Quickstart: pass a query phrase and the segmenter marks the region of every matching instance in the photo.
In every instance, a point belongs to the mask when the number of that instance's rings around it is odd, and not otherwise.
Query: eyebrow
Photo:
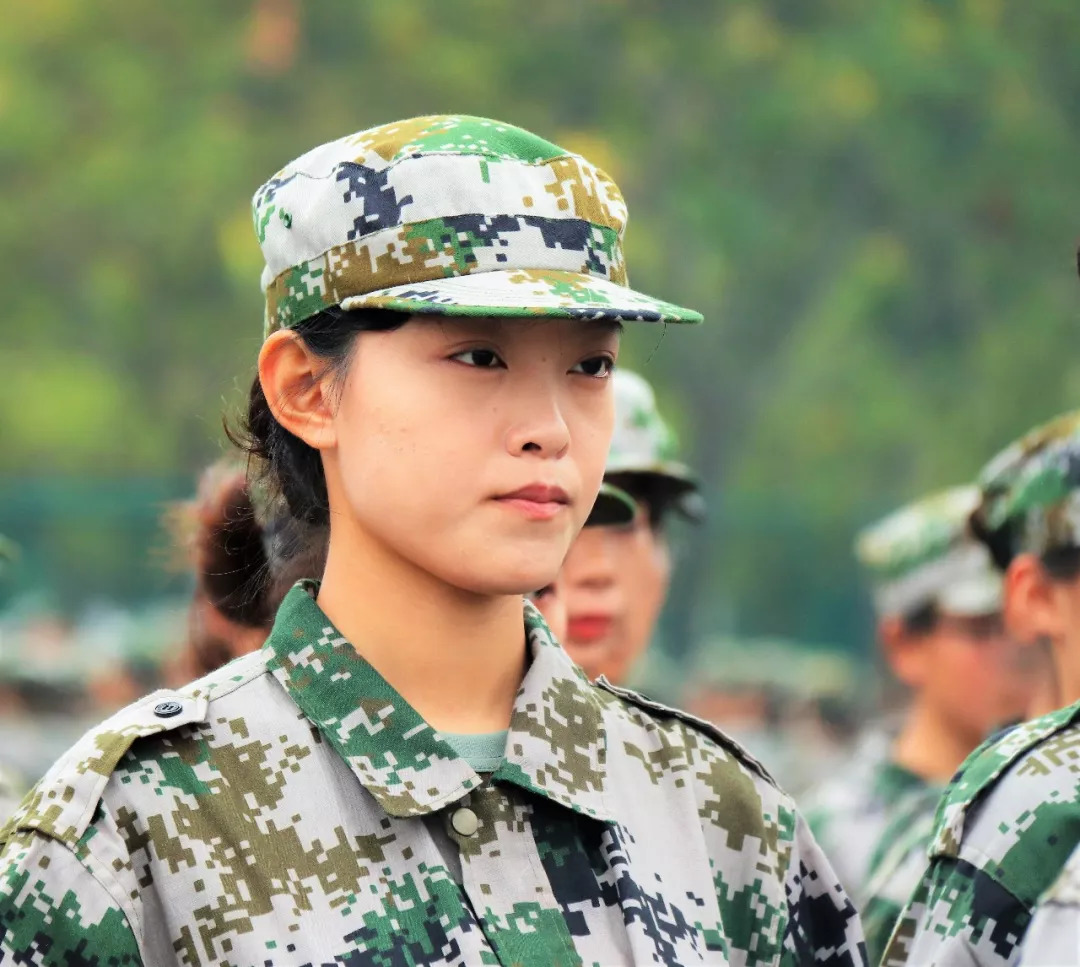
[[[595,329],[620,334],[624,331],[624,326],[622,322],[618,320],[612,320],[603,319],[599,320],[582,320],[583,324]]]

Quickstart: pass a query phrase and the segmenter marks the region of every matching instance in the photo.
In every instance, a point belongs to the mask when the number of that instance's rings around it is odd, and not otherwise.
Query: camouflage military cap
[[[437,115],[399,121],[363,131],[314,148],[273,176],[253,197],[254,223],[266,262],[261,284],[266,297],[266,333],[294,325],[328,307],[479,316],[527,316],[699,323],[700,314],[628,289],[622,243],[628,210],[615,183],[586,159],[512,125],[478,117]]]
[[[861,532],[856,539],[856,556],[870,574],[873,583],[876,609],[882,615],[901,615],[933,603],[947,613],[962,615],[990,614],[1001,608],[1001,579],[987,551],[969,531],[969,517],[979,502],[979,489],[974,486],[959,486],[940,492],[902,508]]]
[[[605,470],[607,474],[647,475],[691,518],[701,517],[700,500],[696,481],[690,469],[678,460],[678,437],[660,414],[653,388],[643,377],[631,371],[619,369],[613,375],[615,398],[615,426]]]
[[[984,497],[974,516],[979,529],[998,538],[997,542],[1006,559],[1023,552],[1040,554],[1052,549],[1080,546],[1080,410],[1062,415],[1033,430],[1006,448],[987,464],[977,479]]]
[[[607,482],[602,484],[596,500],[584,526],[614,526],[630,524],[634,519],[637,511],[637,504],[631,496],[621,489]]]

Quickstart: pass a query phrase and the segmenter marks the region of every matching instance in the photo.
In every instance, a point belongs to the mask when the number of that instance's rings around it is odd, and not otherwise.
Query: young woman
[[[0,952],[22,962],[128,964],[396,964],[849,963],[862,958],[858,919],[791,802],[744,752],[707,726],[635,696],[589,685],[521,596],[552,582],[600,487],[613,420],[610,377],[624,320],[698,321],[697,314],[628,290],[620,246],[626,210],[615,185],[587,161],[516,127],[471,117],[425,117],[377,128],[317,148],[273,177],[255,197],[255,223],[266,257],[267,331],[248,411],[249,440],[297,522],[330,532],[324,577],[291,590],[262,649],[177,692],[150,696],[92,732],[49,773],[4,831]]]

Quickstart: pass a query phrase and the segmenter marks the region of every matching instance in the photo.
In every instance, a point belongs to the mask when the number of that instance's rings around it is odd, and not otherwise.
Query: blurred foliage
[[[1074,351],[1078,293],[1072,263],[1080,187],[1073,165],[1078,153],[1080,6],[1065,0],[1010,5],[1001,0],[875,2],[560,0],[524,5],[495,0],[408,0],[359,4],[274,0],[153,6],[126,0],[39,0],[7,6],[0,44],[0,231],[6,395],[0,414],[0,467],[16,490],[43,478],[192,474],[219,451],[221,410],[241,399],[260,339],[259,258],[246,207],[253,189],[277,167],[315,144],[379,122],[419,113],[461,111],[505,118],[590,155],[616,177],[630,202],[629,261],[636,286],[705,310],[708,322],[697,331],[633,332],[624,358],[654,380],[702,473],[713,510],[708,526],[687,537],[664,639],[673,654],[707,631],[785,636],[858,645],[867,621],[849,551],[853,529],[902,500],[970,477],[986,457],[1016,433],[1080,400],[1080,356]],[[126,541],[80,547],[85,569],[102,575],[146,566]]]

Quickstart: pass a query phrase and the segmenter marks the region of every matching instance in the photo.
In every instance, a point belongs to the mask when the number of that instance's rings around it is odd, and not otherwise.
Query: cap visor
[[[572,271],[512,269],[503,271],[488,271],[384,289],[342,299],[342,309],[385,309],[414,313],[466,316],[578,318],[593,320],[694,323],[703,321],[700,313],[660,300],[607,280]]]
[[[624,526],[633,522],[637,511],[637,506],[633,498],[617,487],[604,483],[601,488],[591,511],[585,523],[584,527],[603,526]]]
[[[609,463],[604,472],[633,492],[637,480],[645,486],[643,494],[651,494],[653,498],[668,504],[689,520],[700,523],[706,516],[704,500],[701,496],[699,485],[689,470],[682,465],[672,462],[664,462],[653,464],[646,468],[638,464],[632,467]]]

